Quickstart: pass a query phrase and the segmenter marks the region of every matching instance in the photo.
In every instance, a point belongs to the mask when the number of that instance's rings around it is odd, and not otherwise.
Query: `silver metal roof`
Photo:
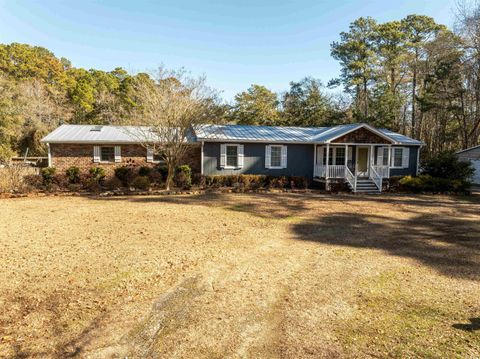
[[[328,127],[297,127],[275,126],[231,125],[217,125],[208,124],[195,126],[194,132],[188,140],[190,142],[200,141],[231,142],[235,141],[242,142],[269,142],[292,143],[327,143],[357,129],[364,127],[384,138],[391,140],[392,144],[415,145],[422,145],[422,142],[385,129],[377,129],[365,124],[351,124]],[[150,132],[148,127],[138,126],[123,126],[75,125],[62,125],[42,139],[43,143],[139,143],[150,136],[153,140],[155,136]]]
[[[331,141],[357,129],[364,127],[395,144],[414,145],[422,145],[422,142],[394,132],[383,129],[377,129],[362,123],[357,124],[350,124],[327,127],[309,127],[264,126],[242,125],[202,125],[195,128],[197,140],[202,141],[213,141],[217,142],[221,141],[258,142],[306,143],[326,143]]]
[[[98,143],[102,144],[107,143],[112,143],[125,144],[130,143],[153,142],[157,136],[147,127],[143,126],[133,126],[91,125],[70,125],[64,124],[59,127],[44,137],[41,141],[47,143]],[[188,141],[194,141],[193,135]]]

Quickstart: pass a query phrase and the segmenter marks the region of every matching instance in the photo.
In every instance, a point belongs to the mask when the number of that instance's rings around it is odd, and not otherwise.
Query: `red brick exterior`
[[[79,167],[83,171],[87,171],[92,167],[98,166],[103,167],[106,171],[107,175],[113,174],[114,168],[127,165],[142,166],[153,166],[153,163],[147,162],[146,157],[146,149],[142,146],[138,144],[120,144],[121,150],[121,162],[101,163],[95,163],[93,160],[93,149],[94,145],[86,144],[54,144],[50,144],[51,162],[51,166],[56,168],[59,173],[64,171],[71,166]],[[193,173],[200,173],[200,165],[201,151],[200,146],[192,146],[182,164],[189,164]],[[104,146],[114,146],[114,144],[107,144]]]

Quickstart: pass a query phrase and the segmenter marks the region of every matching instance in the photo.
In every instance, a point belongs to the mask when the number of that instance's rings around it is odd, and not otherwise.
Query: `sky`
[[[330,57],[330,44],[339,39],[340,31],[348,31],[349,23],[362,16],[370,16],[381,22],[400,19],[412,13],[432,16],[437,22],[452,27],[454,19],[455,0],[410,0],[404,1],[356,0],[292,1],[254,0],[232,1],[225,0],[155,1],[49,1],[0,0],[0,43],[18,42],[46,47],[57,56],[69,59],[75,67],[93,68],[109,71],[121,66],[131,72],[149,71],[161,65],[174,69],[184,67],[194,75],[206,75],[209,85],[220,90],[225,101],[231,101],[236,93],[246,90],[252,83],[261,84],[276,92],[287,91],[290,81],[297,81],[306,76],[318,78],[325,83],[339,75],[340,68],[337,61]]]

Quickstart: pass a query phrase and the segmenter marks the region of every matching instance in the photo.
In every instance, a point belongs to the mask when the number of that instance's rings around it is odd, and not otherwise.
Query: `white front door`
[[[369,173],[369,147],[367,146],[357,146],[356,157],[356,175],[359,177],[368,177]]]

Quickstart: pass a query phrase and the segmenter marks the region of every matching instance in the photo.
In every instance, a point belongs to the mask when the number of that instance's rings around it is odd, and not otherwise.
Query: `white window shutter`
[[[93,162],[98,163],[100,162],[100,146],[93,146]]]
[[[281,149],[281,164],[282,168],[287,168],[287,146],[282,146]]]
[[[322,146],[318,146],[317,149],[317,163],[315,164],[319,165],[323,165],[323,161],[324,147]]]
[[[147,154],[146,158],[147,162],[153,162],[154,158],[154,154],[153,149],[152,147],[147,147]]]
[[[244,164],[244,146],[245,145],[242,144],[238,145],[238,159],[237,164],[238,162],[238,168],[243,168]]]
[[[410,152],[408,147],[404,147],[403,149],[402,166],[404,168],[408,168],[409,166],[409,152]]]
[[[265,148],[265,168],[270,168],[271,160],[271,149],[270,145],[266,145]]]
[[[384,147],[381,147],[377,148],[377,160],[376,164],[377,166],[381,166],[383,165]]]
[[[115,146],[114,148],[115,162],[119,163],[120,161],[121,163],[121,147],[119,146]]]
[[[220,167],[223,168],[226,166],[226,144],[221,144],[220,147]]]

